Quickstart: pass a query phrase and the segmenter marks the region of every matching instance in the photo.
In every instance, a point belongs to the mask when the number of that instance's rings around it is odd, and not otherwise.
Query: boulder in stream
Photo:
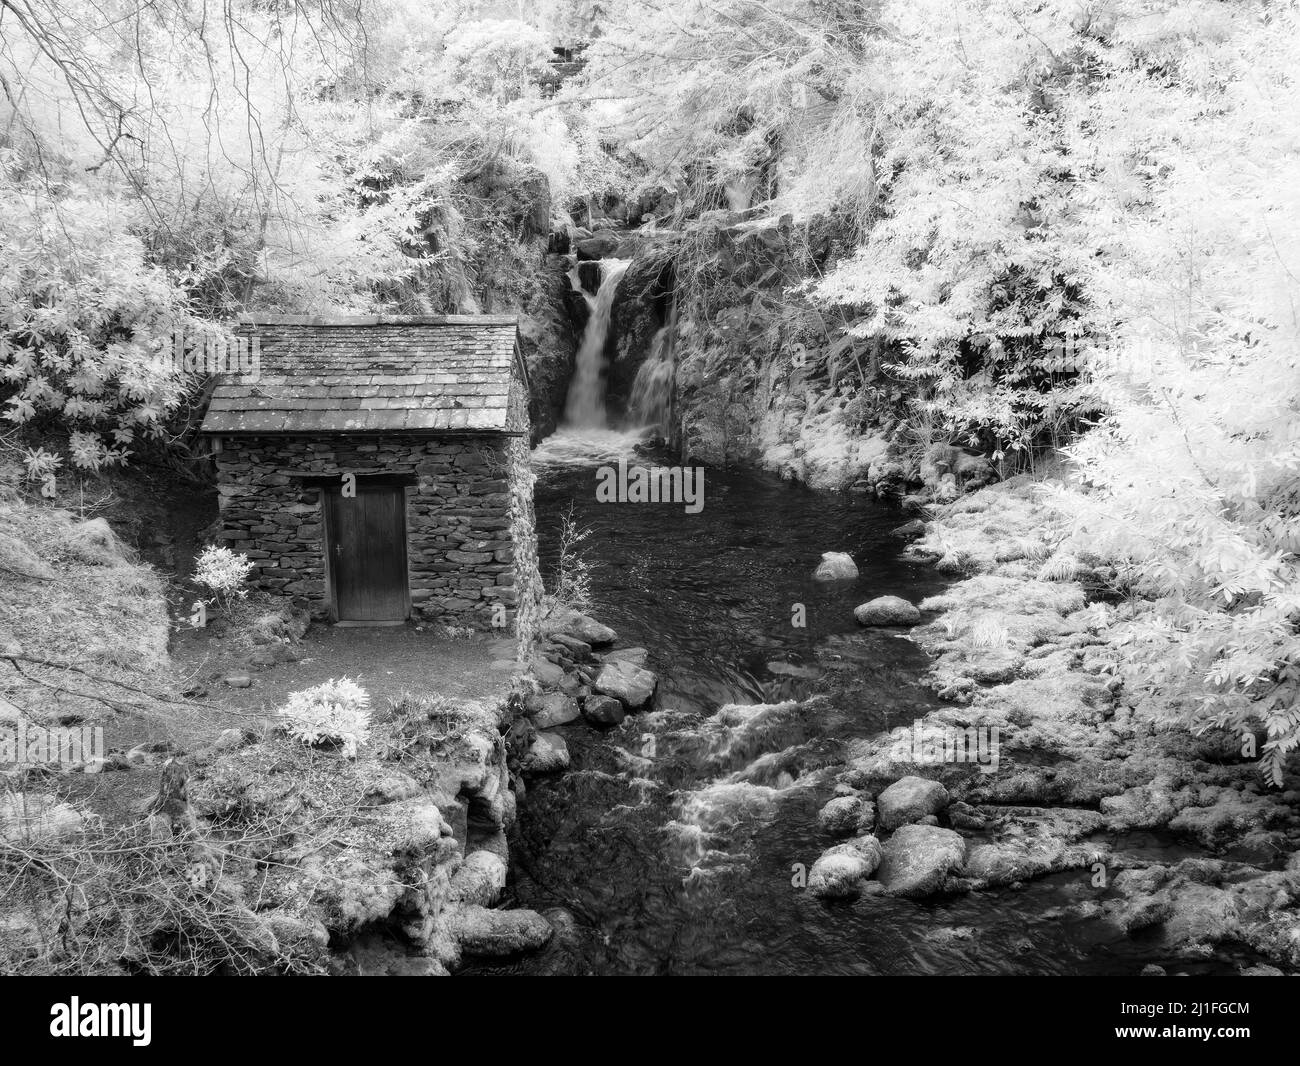
[[[963,866],[966,849],[965,839],[955,831],[935,826],[905,825],[896,831],[884,845],[877,877],[888,894],[908,898],[925,898],[940,891],[949,875]]]
[[[900,779],[880,793],[877,798],[879,822],[881,829],[888,831],[936,814],[945,809],[949,803],[949,794],[941,783],[928,779],[909,775]]]
[[[628,707],[634,709],[645,705],[651,697],[657,684],[657,679],[653,673],[627,661],[612,661],[603,666],[593,685],[596,693],[617,698]]]
[[[584,643],[590,647],[597,647],[612,644],[617,638],[617,632],[587,615],[574,611],[569,611],[561,617],[554,620],[548,620],[543,627],[546,633],[561,633]]]
[[[625,713],[623,705],[618,699],[611,696],[594,694],[587,697],[583,703],[582,714],[590,722],[597,725],[616,725],[624,721]]]
[[[578,719],[581,713],[576,699],[561,692],[554,692],[546,695],[540,699],[538,707],[532,715],[532,722],[536,728],[543,730],[570,723]]]
[[[826,552],[821,556],[821,561],[813,573],[814,580],[821,581],[855,580],[859,575],[858,568],[849,554],[840,552]]]
[[[475,904],[453,908],[447,918],[447,930],[464,952],[473,955],[493,957],[506,957],[540,949],[549,941],[554,929],[543,916],[532,910],[491,910]]]
[[[870,831],[874,824],[875,818],[874,804],[868,799],[860,795],[836,796],[826,803],[819,812],[818,821],[821,828],[832,836],[839,837],[853,836],[857,833]]]
[[[618,234],[606,231],[578,241],[575,246],[576,255],[581,260],[598,260],[612,257],[619,248],[620,240]]]
[[[808,887],[819,898],[844,898],[856,895],[861,891],[862,882],[874,872],[881,862],[882,850],[875,836],[867,835],[835,846],[824,852],[814,864],[809,874]]]
[[[490,906],[495,902],[506,884],[507,870],[505,861],[495,853],[481,849],[470,852],[451,877],[449,897],[453,901],[473,905]]]
[[[541,732],[536,735],[523,760],[522,767],[526,772],[537,774],[561,772],[569,768],[570,758],[566,742],[558,734]]]
[[[859,624],[866,626],[908,626],[917,624],[922,617],[918,608],[906,600],[896,596],[888,595],[875,598],[857,607],[854,611],[855,618]]]
[[[606,663],[616,661],[629,662],[638,667],[645,667],[649,656],[648,650],[643,647],[631,647],[612,650],[603,654],[603,658]]]

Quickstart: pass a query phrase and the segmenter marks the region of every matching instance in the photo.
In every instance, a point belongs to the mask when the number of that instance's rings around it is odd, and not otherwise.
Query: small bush
[[[589,565],[584,557],[582,545],[592,533],[591,528],[578,525],[572,505],[562,518],[557,563],[555,569],[552,590],[546,598],[543,613],[545,617],[558,617],[574,611],[584,614],[591,609],[592,601],[591,579]]]
[[[246,555],[236,553],[227,548],[209,545],[197,558],[194,576],[194,582],[208,590],[217,606],[224,612],[228,613],[234,601],[247,596],[247,589],[243,587],[252,571],[254,564]]]
[[[288,701],[279,713],[284,720],[283,727],[290,736],[310,746],[326,743],[339,744],[346,758],[356,758],[358,747],[369,739],[371,717],[369,708],[370,698],[367,692],[345,676],[290,695]]]

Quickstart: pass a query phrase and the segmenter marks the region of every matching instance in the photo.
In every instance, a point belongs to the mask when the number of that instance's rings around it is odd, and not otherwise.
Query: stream
[[[543,954],[505,963],[472,963],[470,973],[669,974],[1134,974],[1151,961],[1177,972],[1233,972],[1226,957],[1201,963],[1162,958],[1153,944],[1063,913],[1066,906],[1097,897],[1085,871],[1055,875],[1012,889],[920,902],[867,896],[855,901],[823,901],[791,883],[796,863],[807,869],[833,840],[817,826],[817,811],[831,796],[845,741],[908,723],[938,703],[923,682],[928,658],[900,632],[858,628],[851,609],[872,596],[891,593],[916,601],[945,587],[942,574],[900,557],[899,511],[864,497],[820,493],[755,472],[707,470],[703,511],[691,515],[679,504],[600,504],[595,499],[596,468],[621,456],[645,465],[668,464],[671,458],[635,456],[632,435],[563,429],[535,452],[537,516],[545,570],[555,567],[558,529],[566,512],[592,531],[583,548],[592,578],[594,616],[619,631],[619,646],[644,646],[660,684],[652,705],[604,734],[580,722],[562,729],[573,759],[569,774],[530,782],[511,843],[510,903],[547,912],[561,931]],[[812,582],[811,574],[823,551],[848,551],[861,569],[857,581],[829,586]],[[828,698],[805,711],[794,705],[719,713],[724,704],[777,704],[821,693]],[[796,603],[805,607],[806,626],[792,625]],[[1163,850],[1159,840],[1133,843]]]

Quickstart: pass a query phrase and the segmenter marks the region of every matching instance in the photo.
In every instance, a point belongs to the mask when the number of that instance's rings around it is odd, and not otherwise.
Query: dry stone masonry
[[[406,580],[411,614],[422,619],[483,629],[518,623],[522,636],[531,637],[540,592],[528,452],[528,390],[513,319],[494,317],[305,319],[277,317],[254,320],[262,360],[256,375],[217,386],[203,429],[214,440],[223,542],[255,561],[254,583],[326,619],[337,612],[331,592],[331,544],[323,497],[353,478],[357,484],[393,485],[404,501]],[[400,538],[394,547],[381,540],[361,545],[360,554],[401,550]]]

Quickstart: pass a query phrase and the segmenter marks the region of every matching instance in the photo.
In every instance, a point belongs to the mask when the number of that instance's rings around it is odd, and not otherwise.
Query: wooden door
[[[367,484],[362,479],[355,484],[355,496],[344,496],[340,488],[330,488],[324,495],[329,578],[335,615],[339,622],[401,622],[410,614],[407,574],[405,493],[400,484]]]

